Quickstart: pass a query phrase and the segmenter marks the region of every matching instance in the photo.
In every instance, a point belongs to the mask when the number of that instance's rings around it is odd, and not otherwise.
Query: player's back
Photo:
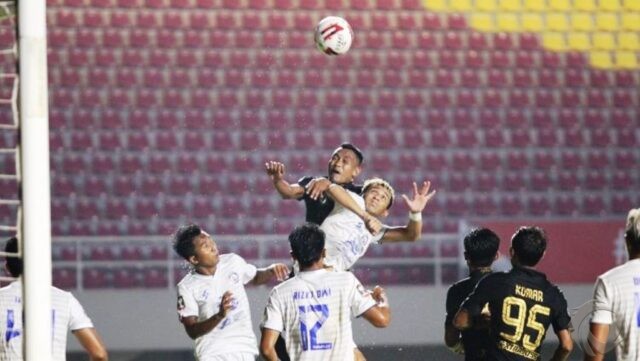
[[[488,301],[491,315],[491,328],[492,346],[490,350],[490,360],[517,360],[528,361],[540,359],[540,349],[549,325],[552,324],[556,332],[570,327],[570,318],[567,312],[567,303],[562,293],[556,286],[549,282],[544,274],[529,268],[515,267],[510,271],[506,273],[495,273],[484,278],[466,303],[473,307],[481,307]]]
[[[288,353],[296,360],[303,361],[339,360],[350,361],[354,356],[354,345],[352,339],[352,327],[351,318],[359,315],[375,305],[375,301],[369,296],[360,283],[350,272],[331,272],[323,269],[309,272],[301,272],[293,278],[284,282],[273,289],[267,309],[264,327],[278,329],[281,325],[283,336],[286,341]],[[282,316],[283,324],[273,327],[273,309]]]
[[[616,329],[620,342],[616,342],[616,350],[617,360],[623,361],[640,359],[639,339],[640,317],[638,317],[638,306],[640,291],[640,259],[629,260],[624,264],[612,269],[598,277],[596,284],[594,312],[591,322],[606,324],[612,324],[611,327]]]
[[[447,292],[446,307],[447,310],[446,321],[447,325],[452,325],[452,320],[462,303],[472,292],[479,281],[490,273],[477,270],[471,273],[469,277],[461,280],[452,285]],[[469,329],[461,332],[462,342],[466,361],[481,361],[488,360],[487,350],[490,343],[490,338],[489,331],[485,328],[473,327]]]
[[[0,327],[0,360],[14,361],[22,359],[22,346],[24,334],[23,323],[23,310],[21,281],[17,280],[0,290],[0,325],[6,325],[6,327]],[[51,316],[53,331],[52,335],[53,361],[66,361],[66,349],[67,337],[69,330],[75,330],[93,327],[92,323],[85,313],[82,307],[70,293],[51,286]]]

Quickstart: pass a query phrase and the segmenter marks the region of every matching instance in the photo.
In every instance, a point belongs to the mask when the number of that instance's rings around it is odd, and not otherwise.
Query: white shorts
[[[197,361],[256,361],[256,355],[249,353],[234,353],[230,354],[225,354],[213,356],[209,356],[205,358],[199,359]]]

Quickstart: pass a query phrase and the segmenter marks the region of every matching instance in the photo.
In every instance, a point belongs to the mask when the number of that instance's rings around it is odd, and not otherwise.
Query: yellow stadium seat
[[[497,8],[497,0],[476,0],[476,6],[477,10],[484,11],[495,11]]]
[[[450,5],[451,9],[455,11],[466,12],[472,10],[473,8],[471,1],[472,0],[450,0]]]
[[[590,38],[588,33],[582,32],[573,32],[568,34],[568,47],[574,50],[578,50],[583,51],[589,50],[591,47],[591,43]]]
[[[633,52],[623,51],[619,51],[615,53],[615,63],[616,67],[623,68],[632,69],[638,67],[638,60],[636,54]]]
[[[611,11],[616,12],[620,10],[620,4],[619,0],[600,0],[599,3],[598,10],[601,11]]]
[[[499,0],[499,9],[503,11],[520,11],[522,7],[521,1],[519,0]]]
[[[554,31],[565,31],[569,28],[567,20],[567,16],[563,13],[557,13],[548,13],[546,17],[547,29]]]
[[[494,21],[493,15],[488,13],[475,13],[471,15],[470,23],[472,27],[478,30],[483,31],[495,31],[496,29]]]
[[[543,46],[548,49],[555,50],[566,50],[565,38],[563,33],[553,32],[548,32],[543,34]]]
[[[594,49],[599,50],[613,50],[615,47],[615,39],[613,33],[605,32],[597,32],[593,34],[593,43]]]
[[[443,11],[448,9],[448,5],[446,0],[423,0],[423,3],[425,7],[431,10],[439,11]]]
[[[589,31],[593,30],[594,25],[593,24],[593,18],[590,13],[580,12],[578,13],[571,13],[571,26],[573,30],[582,31]]]
[[[636,11],[640,11],[640,1],[636,0],[622,0],[622,5],[625,10]]]
[[[620,49],[625,50],[640,50],[640,37],[638,33],[634,32],[622,32],[618,34],[618,45]]]
[[[618,21],[617,14],[611,13],[597,13],[596,16],[596,26],[598,30],[613,31],[617,30],[619,27]]]
[[[537,32],[542,31],[544,27],[543,19],[541,14],[533,13],[523,13],[521,19],[523,31]]]
[[[596,7],[596,0],[574,0],[574,8],[575,10],[584,11],[595,11]]]
[[[521,23],[520,23],[518,15],[513,13],[503,13],[505,12],[497,14],[497,28],[502,31],[513,32],[519,31],[521,27]]]
[[[612,64],[611,53],[606,51],[595,51],[590,53],[590,61],[592,65],[593,66],[599,68],[611,68]]]
[[[636,13],[633,12],[629,13],[624,13],[620,16],[622,16],[622,29],[627,30],[636,31],[640,31],[640,13]]]
[[[545,1],[537,0],[523,0],[525,9],[532,11],[537,11],[541,12],[546,10],[547,8],[546,3]]]
[[[567,11],[571,10],[572,6],[571,4],[571,0],[549,0],[549,8],[552,10],[563,11]]]

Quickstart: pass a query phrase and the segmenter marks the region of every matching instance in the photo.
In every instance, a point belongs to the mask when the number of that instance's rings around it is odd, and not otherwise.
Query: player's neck
[[[305,268],[301,268],[300,271],[303,272],[315,271],[317,270],[324,269],[324,263],[321,259],[321,261],[315,263]]]
[[[479,267],[473,266],[469,268],[470,273],[476,272],[487,273],[491,272],[492,270],[490,266],[486,267]]]
[[[213,276],[215,273],[217,268],[216,266],[210,267],[195,266],[195,272],[202,275]]]

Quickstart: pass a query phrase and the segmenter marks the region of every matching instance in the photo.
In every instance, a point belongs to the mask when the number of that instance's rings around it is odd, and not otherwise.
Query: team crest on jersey
[[[235,284],[239,282],[239,276],[236,272],[232,272],[228,277],[231,282]]]
[[[185,308],[185,304],[184,300],[182,296],[178,296],[177,305],[177,309],[181,311],[182,310]]]

